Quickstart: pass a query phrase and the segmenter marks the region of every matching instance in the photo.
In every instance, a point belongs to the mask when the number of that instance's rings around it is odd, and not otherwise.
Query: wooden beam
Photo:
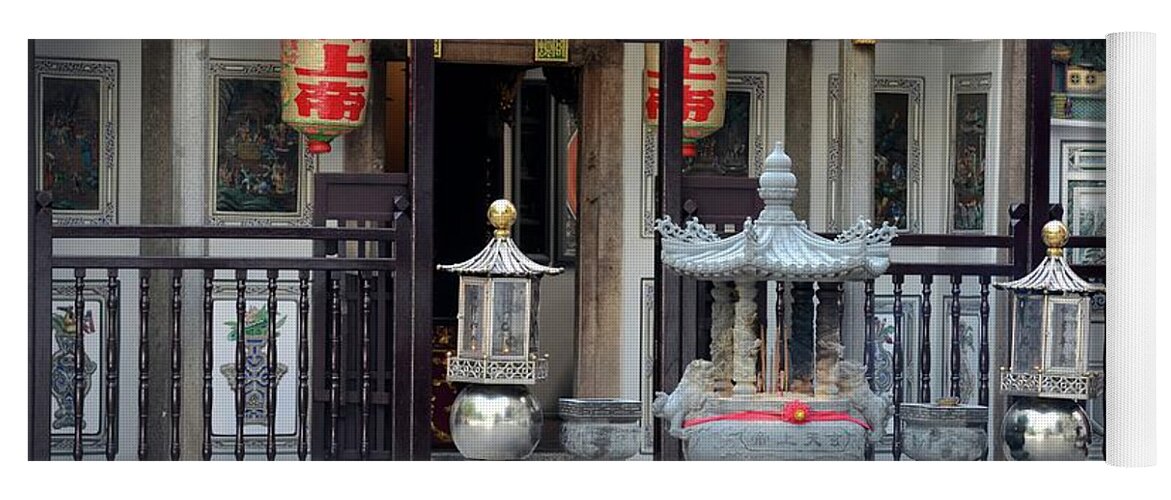
[[[410,167],[412,203],[411,218],[413,235],[411,253],[414,262],[412,276],[413,337],[412,341],[413,365],[411,425],[409,429],[411,442],[409,455],[412,460],[429,460],[431,441],[431,412],[430,405],[431,387],[430,370],[432,341],[433,233],[434,180],[435,82],[435,65],[432,40],[415,40],[413,53],[409,63],[410,118]],[[402,434],[396,429],[396,438]]]
[[[52,310],[50,257],[52,252],[50,196],[46,193],[37,193],[37,156],[35,138],[36,97],[32,91],[36,86],[34,71],[35,51],[35,40],[29,40],[28,45],[28,139],[28,197],[29,264],[28,391],[28,460],[49,460],[51,432],[49,428],[51,403],[50,399],[51,317]]]
[[[812,40],[787,40],[786,45],[785,118],[785,135],[784,146],[786,152],[792,160],[794,173],[799,183],[797,194],[792,208],[800,220],[809,220],[812,179],[811,170],[812,146]],[[771,149],[771,145],[766,144],[766,148]]]
[[[620,43],[609,40],[570,40],[569,61],[565,63],[553,62],[535,63],[534,39],[507,39],[485,40],[459,39],[442,39],[442,56],[437,60],[443,63],[494,64],[520,66],[582,66],[596,60],[599,54],[608,53],[614,45],[621,47]]]
[[[658,215],[670,215],[674,218],[682,217],[681,184],[683,161],[682,152],[683,40],[663,40],[659,47],[660,75],[660,126],[658,132],[658,173],[656,181]],[[687,360],[683,359],[681,331],[681,278],[666,268],[661,259],[662,237],[656,233],[654,247],[655,269],[655,362],[654,391],[670,392],[674,390],[680,379]],[[682,460],[681,442],[669,434],[661,420],[655,419],[654,454],[655,460]]]
[[[1049,207],[1051,86],[1052,71],[1051,50],[1051,40],[1028,40],[1027,57],[1027,80],[1026,101],[1028,118],[1026,141],[1028,160],[1027,164],[1029,184],[1028,188],[1030,223],[1029,229],[1030,253],[1029,257],[1030,267],[1039,264],[1044,257],[1046,248],[1041,238],[1041,229],[1048,220]]]
[[[577,276],[578,298],[578,356],[575,381],[575,394],[579,397],[613,397],[621,393],[621,284],[622,218],[618,216],[622,209],[622,100],[614,97],[623,95],[623,63],[624,46],[617,42],[607,42],[586,61],[582,71],[581,98],[581,145],[579,177],[580,200],[579,253]]]

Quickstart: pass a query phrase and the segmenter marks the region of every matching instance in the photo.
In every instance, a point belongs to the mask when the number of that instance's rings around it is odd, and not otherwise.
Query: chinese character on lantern
[[[370,86],[370,52],[368,40],[283,40],[282,45],[282,119],[291,126],[306,135],[310,153],[330,152],[329,142],[336,137],[359,127],[365,122],[366,94]]]
[[[726,84],[726,44],[723,40],[701,39],[686,39],[683,50],[683,119],[684,137],[683,156],[694,157],[696,153],[696,141],[713,133],[723,125]],[[658,46],[648,45],[645,54],[646,61],[645,84],[646,92],[645,109],[647,124],[658,126],[660,93],[659,84]]]

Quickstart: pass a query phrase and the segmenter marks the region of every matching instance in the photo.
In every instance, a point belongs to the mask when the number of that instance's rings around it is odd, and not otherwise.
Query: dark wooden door
[[[415,52],[408,62],[408,171],[404,173],[354,173],[316,174],[314,223],[390,228],[396,233],[392,243],[352,243],[331,248],[319,244],[314,254],[390,259],[387,269],[363,275],[349,274],[339,278],[337,309],[341,310],[340,328],[325,326],[326,307],[333,308],[330,276],[318,276],[314,281],[314,323],[313,368],[314,386],[312,446],[314,459],[367,459],[428,460],[431,447],[431,370],[426,368],[431,356],[433,253],[435,65],[432,40],[411,40]],[[341,341],[337,354],[340,394],[333,394],[329,368],[335,362],[327,334],[337,330]],[[363,335],[362,323],[370,324],[371,335]]]
[[[319,244],[314,250],[315,256],[335,255],[348,258],[383,258],[391,261],[386,269],[363,274],[352,272],[331,274],[322,272],[314,276],[313,313],[313,454],[316,459],[354,460],[363,458],[362,449],[365,443],[366,459],[406,458],[395,453],[396,448],[409,449],[396,432],[408,437],[411,428],[409,398],[404,398],[407,408],[396,408],[396,392],[409,394],[412,372],[410,364],[412,307],[411,210],[408,176],[404,174],[339,174],[315,175],[315,225],[322,226],[385,228],[395,230],[395,240],[386,242],[350,242],[334,245]],[[330,335],[339,324],[339,347],[337,357],[340,385],[335,437],[330,371],[332,353]],[[329,325],[326,312],[332,309],[330,283],[338,279],[340,320]],[[363,301],[362,287],[368,287],[369,301]],[[369,324],[369,333],[363,336],[363,326]],[[365,439],[361,423],[366,418]],[[368,404],[363,409],[363,390]],[[370,345],[363,349],[367,337]],[[332,455],[336,439],[336,456]]]

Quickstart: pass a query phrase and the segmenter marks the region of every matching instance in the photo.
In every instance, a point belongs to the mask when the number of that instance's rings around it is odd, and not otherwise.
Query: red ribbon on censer
[[[792,401],[785,404],[781,411],[751,410],[728,414],[705,417],[685,421],[683,427],[685,428],[706,423],[718,421],[754,421],[761,422],[776,421],[799,425],[811,422],[842,421],[852,422],[870,431],[870,426],[865,422],[851,416],[845,412],[812,410],[809,405],[801,401]]]

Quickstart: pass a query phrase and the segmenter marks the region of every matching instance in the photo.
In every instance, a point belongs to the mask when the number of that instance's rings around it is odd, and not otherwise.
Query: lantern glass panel
[[[1078,370],[1078,353],[1080,341],[1081,301],[1076,298],[1052,298],[1049,305],[1050,309],[1048,320],[1048,341],[1049,357],[1047,369],[1053,369]]]
[[[464,280],[463,289],[460,322],[459,353],[466,356],[480,356],[484,353],[485,300],[485,288],[483,282]]]
[[[529,319],[529,297],[527,280],[498,280],[493,283],[492,346],[492,356],[511,356],[522,357],[527,356]]]
[[[1043,309],[1044,297],[1039,295],[1018,295],[1015,301],[1015,315],[1013,329],[1013,345],[1012,370],[1018,372],[1029,372],[1042,364],[1042,341]]]

